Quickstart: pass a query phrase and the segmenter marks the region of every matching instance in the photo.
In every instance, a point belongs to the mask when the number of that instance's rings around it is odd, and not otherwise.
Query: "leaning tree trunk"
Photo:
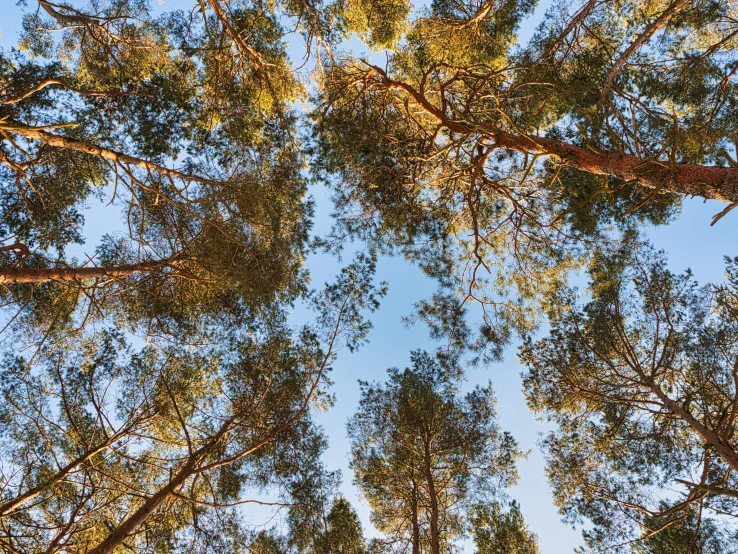
[[[89,550],[87,554],[112,554],[125,541],[128,536],[136,531],[158,508],[179,491],[189,478],[197,471],[199,464],[212,453],[233,426],[235,418],[231,418],[223,423],[217,433],[205,444],[199,449],[191,453],[183,465],[165,486],[152,495],[135,511],[115,528],[108,537],[95,547]]]
[[[156,271],[170,266],[174,263],[173,259],[142,262],[137,264],[128,264],[110,267],[52,268],[33,269],[35,268],[9,269],[0,268],[0,284],[35,283],[41,283],[53,281],[71,281],[83,279],[122,277],[138,273]]]
[[[452,132],[462,134],[484,134],[498,147],[523,153],[551,155],[568,165],[593,174],[613,176],[628,181],[636,181],[645,186],[660,191],[723,201],[733,204],[738,202],[738,167],[723,167],[667,162],[630,155],[610,152],[596,152],[580,146],[549,138],[511,133],[489,123],[472,123],[454,119],[438,108],[419,91],[409,84],[391,79],[381,67],[371,66],[366,78],[377,75],[382,85],[389,89],[401,90],[411,97],[416,105]]]

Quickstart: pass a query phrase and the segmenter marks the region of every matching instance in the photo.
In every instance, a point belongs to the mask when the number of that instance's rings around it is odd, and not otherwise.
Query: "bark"
[[[730,167],[721,167],[678,163],[671,165],[659,161],[644,159],[636,156],[616,153],[596,153],[582,147],[542,137],[531,138],[518,136],[495,129],[492,132],[499,145],[522,152],[551,154],[556,156],[569,165],[593,174],[614,176],[626,181],[636,181],[652,189],[732,203],[738,202],[738,169]]]
[[[168,259],[109,267],[55,268],[31,269],[0,269],[0,284],[41,283],[52,281],[72,281],[81,279],[122,277],[142,272],[156,271],[172,265],[175,261]]]
[[[7,252],[11,251],[13,252],[17,252],[20,257],[26,257],[30,255],[30,251],[27,246],[21,243],[12,243],[14,244],[7,245],[0,247],[0,252]]]
[[[481,6],[477,12],[469,21],[465,22],[458,26],[461,29],[470,27],[476,29],[484,20],[489,15],[493,8],[496,0],[486,0],[484,4]]]
[[[49,15],[61,23],[73,23],[82,24],[90,22],[88,18],[81,15],[73,15],[63,14],[56,10],[56,5],[51,3],[46,0],[38,0],[39,6]]]
[[[56,147],[77,151],[90,155],[104,158],[119,164],[140,167],[149,171],[175,178],[190,181],[212,184],[213,180],[167,168],[146,160],[93,144],[63,136],[53,134],[37,128],[9,122],[0,122],[0,130],[9,132]]]
[[[568,165],[593,174],[613,176],[626,181],[636,181],[646,187],[661,191],[718,200],[730,203],[738,203],[738,168],[679,163],[671,164],[659,160],[647,159],[632,155],[616,153],[598,153],[580,146],[544,137],[534,137],[511,133],[488,123],[471,123],[455,120],[436,107],[417,90],[408,84],[390,79],[382,68],[371,66],[371,71],[377,75],[386,88],[402,90],[411,96],[418,106],[452,132],[460,134],[484,134],[494,143],[494,147],[510,149],[521,153],[551,155]]]
[[[431,507],[430,521],[431,541],[431,554],[440,554],[439,512],[438,503],[438,498],[433,477],[431,462],[430,444],[426,441],[424,448],[425,475],[427,483],[429,496]]]

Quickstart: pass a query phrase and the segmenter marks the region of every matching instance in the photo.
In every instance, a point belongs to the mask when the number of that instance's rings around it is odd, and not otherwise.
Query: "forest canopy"
[[[18,0],[12,9],[24,14],[16,43],[0,50],[0,547],[9,554],[231,552],[342,554],[457,552],[536,554],[547,549],[508,492],[527,453],[501,423],[493,382],[470,387],[467,378],[518,345],[525,402],[548,429],[539,443],[554,501],[564,522],[583,528],[581,552],[738,553],[738,259],[722,228],[738,204],[738,4],[730,0],[552,0],[443,0],[414,4],[406,0],[181,0],[171,7],[144,0]],[[427,328],[435,351],[407,348],[411,366],[389,368],[383,381],[358,377],[358,403],[347,423],[353,483],[370,515],[363,522],[325,453],[330,439],[315,419],[336,403],[331,374],[339,352],[353,353],[365,344],[388,286],[375,278],[377,264],[390,255],[404,260],[434,282],[435,291],[417,304],[407,320]],[[650,229],[674,223],[690,198],[713,202],[716,243],[725,256],[725,279],[699,285],[689,270],[676,273],[649,240]],[[316,237],[314,191],[321,186],[332,194],[331,231]],[[309,257],[341,263],[338,277],[321,287],[311,282]],[[257,505],[275,524],[255,526],[245,510]],[[535,15],[535,30],[518,40]]]

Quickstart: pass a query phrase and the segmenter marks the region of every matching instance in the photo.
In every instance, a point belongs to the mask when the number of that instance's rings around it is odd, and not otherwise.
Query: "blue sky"
[[[408,366],[410,350],[421,348],[432,350],[436,345],[429,340],[427,329],[421,326],[406,328],[401,319],[410,314],[415,303],[430,294],[436,286],[417,269],[400,258],[381,258],[378,267],[378,279],[389,282],[389,293],[375,317],[369,345],[353,355],[342,351],[332,373],[337,401],[333,409],[316,417],[331,441],[324,460],[329,468],[343,471],[342,490],[359,512],[368,535],[374,534],[369,523],[369,510],[353,486],[348,461],[349,446],[346,437],[345,422],[356,410],[359,394],[357,380],[384,380],[386,368]],[[539,433],[545,429],[527,410],[521,391],[519,374],[524,369],[517,363],[515,345],[507,351],[504,362],[469,371],[466,387],[492,380],[497,391],[499,419],[503,428],[513,433],[524,450],[532,450],[529,458],[519,464],[520,483],[508,492],[519,501],[530,528],[539,535],[543,552],[550,554],[570,553],[581,542],[579,533],[561,523],[545,478],[542,459],[536,448]],[[718,202],[686,199],[679,219],[672,225],[651,229],[648,233],[654,244],[668,253],[672,269],[680,271],[690,266],[699,282],[720,280],[723,275],[723,255],[738,256],[738,209],[725,217],[714,227],[709,226],[711,218],[725,206]],[[6,48],[16,44],[21,15],[13,0],[0,0],[1,13],[0,22],[0,45]],[[119,226],[107,211],[96,207],[87,212],[88,249],[92,249],[95,238]],[[340,267],[339,261],[317,254],[307,261],[316,285],[332,278]],[[328,193],[322,187],[311,190],[319,205],[315,229],[319,233],[326,232],[330,226],[330,201]],[[529,36],[548,4],[546,0],[525,24],[520,33],[523,41]],[[193,5],[191,0],[153,0],[154,7],[162,10]],[[268,517],[255,512],[252,517],[255,524],[265,524]]]

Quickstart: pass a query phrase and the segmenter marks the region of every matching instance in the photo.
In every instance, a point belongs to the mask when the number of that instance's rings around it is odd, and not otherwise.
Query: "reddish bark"
[[[732,203],[738,203],[738,168],[679,163],[672,164],[659,160],[646,159],[631,155],[610,152],[598,153],[584,147],[544,137],[534,137],[511,133],[491,124],[474,124],[453,119],[435,106],[417,90],[408,84],[390,79],[384,70],[376,66],[371,66],[371,73],[378,75],[383,85],[388,88],[402,90],[411,96],[417,105],[451,131],[460,134],[474,133],[486,135],[496,146],[523,153],[551,155],[556,157],[563,163],[593,174],[613,176],[628,181],[635,181],[652,189]]]

